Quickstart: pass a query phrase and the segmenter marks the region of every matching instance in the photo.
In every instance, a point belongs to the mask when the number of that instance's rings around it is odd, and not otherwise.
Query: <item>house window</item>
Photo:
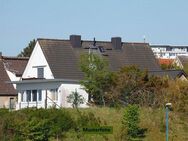
[[[37,77],[40,78],[44,78],[44,68],[37,68]]]
[[[26,101],[29,102],[31,101],[31,91],[30,90],[26,90]]]
[[[98,47],[100,52],[102,53],[106,52],[105,51],[103,47],[104,46],[100,46]]]
[[[42,90],[26,90],[26,92],[21,94],[21,101],[24,102],[31,102],[42,101]]]
[[[57,101],[58,99],[58,89],[52,89],[50,90],[52,95],[52,100],[53,100]]]
[[[32,101],[37,101],[37,90],[32,90]]]
[[[42,90],[38,90],[38,101],[41,101],[42,99]]]
[[[172,56],[175,56],[175,53],[171,53],[168,55]]]
[[[168,47],[167,46],[166,51],[172,51],[172,47]]]

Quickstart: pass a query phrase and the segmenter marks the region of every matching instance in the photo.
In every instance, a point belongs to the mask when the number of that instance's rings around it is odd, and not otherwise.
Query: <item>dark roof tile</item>
[[[178,58],[183,66],[184,68],[187,64],[188,66],[188,56],[178,56]]]
[[[187,74],[182,70],[163,70],[159,71],[151,71],[147,72],[150,74],[148,75],[153,75],[162,77],[167,76],[173,79],[175,79],[181,77],[183,74],[186,78],[187,76]]]
[[[17,95],[17,93],[12,84],[8,83],[7,82],[11,81],[6,71],[6,69],[18,76],[21,76],[24,70],[29,58],[10,57],[2,56],[0,58],[0,96],[13,96]]]
[[[6,69],[14,73],[18,76],[21,76],[23,73],[29,59],[30,58],[24,57],[8,57],[4,56],[2,57],[3,61],[4,65],[5,65]]]
[[[0,59],[0,96],[4,96],[15,95],[17,94],[15,89],[14,88],[12,84],[11,84],[5,83],[9,81],[10,81],[9,77],[4,67],[3,61],[1,57]]]
[[[75,79],[79,80],[83,78],[83,74],[80,69],[79,66],[79,59],[81,54],[89,52],[88,48],[93,45],[93,41],[81,41],[82,45],[81,48],[73,48],[69,40],[65,40],[45,39],[38,39],[38,41],[42,49],[51,69],[53,74],[55,78],[71,79]],[[104,48],[106,56],[101,55],[106,58],[109,62],[110,69],[113,71],[117,71],[119,69],[124,66],[131,65],[136,65],[140,68],[142,69],[155,70],[161,70],[159,65],[157,61],[154,56],[149,44],[145,43],[132,43],[122,42],[122,49],[113,49],[112,46],[111,42],[101,41],[97,41],[95,46],[101,46]],[[100,54],[101,54],[99,50],[98,52]]]

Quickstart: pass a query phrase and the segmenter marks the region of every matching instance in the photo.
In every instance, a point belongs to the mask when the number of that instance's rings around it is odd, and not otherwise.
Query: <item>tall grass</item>
[[[70,128],[70,130],[64,133],[62,137],[64,141],[89,141],[87,140],[94,141],[126,141],[125,137],[126,133],[126,129],[124,129],[122,124],[123,116],[125,109],[123,108],[106,108],[108,107],[103,108],[93,107],[94,108],[79,109],[80,113],[75,109],[63,109],[62,111],[68,113],[77,126],[83,124],[88,121],[81,121],[77,120],[80,118],[80,114],[90,115],[94,117],[86,117],[85,120],[97,120],[95,121],[89,121],[91,124],[86,124],[89,126],[94,123],[102,125],[113,126],[113,134],[84,134],[83,132],[75,130],[75,128]],[[158,109],[146,108],[142,107],[140,110],[140,128],[147,128],[146,136],[142,139],[145,141],[165,141],[165,109]],[[169,141],[188,141],[188,114],[172,111],[169,114]],[[29,116],[29,113],[34,111],[26,110],[15,111],[9,113],[8,111],[0,109],[0,140],[4,141],[5,137],[4,132],[5,118],[9,118],[13,120],[11,122],[15,121],[28,120]],[[42,115],[43,109],[40,114],[38,111],[37,114],[31,114],[36,117],[39,116],[43,117]],[[48,114],[52,113],[54,114],[57,112],[52,110],[47,112]],[[48,140],[53,141],[57,141],[53,136]],[[57,110],[58,114],[62,112]],[[48,116],[44,117],[48,119]],[[52,117],[52,115],[49,116]],[[61,138],[58,139],[61,140]]]

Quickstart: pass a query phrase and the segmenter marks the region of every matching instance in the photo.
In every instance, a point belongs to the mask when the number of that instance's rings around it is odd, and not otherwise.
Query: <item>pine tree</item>
[[[30,42],[27,47],[24,48],[23,51],[22,50],[20,54],[18,54],[18,57],[30,57],[31,54],[33,50],[36,43],[36,40],[34,39],[31,41]]]

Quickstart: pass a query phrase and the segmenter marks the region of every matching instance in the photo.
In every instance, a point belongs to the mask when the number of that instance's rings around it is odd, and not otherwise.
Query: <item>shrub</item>
[[[25,109],[18,111],[7,113],[5,117],[4,115],[3,127],[3,131],[5,135],[6,140],[23,140],[44,141],[48,141],[51,137],[56,139],[59,137],[63,138],[63,133],[75,128],[75,123],[72,118],[72,117],[69,113],[64,110],[60,109],[36,109],[30,108],[32,109]]]
[[[123,118],[123,122],[122,122],[125,127],[126,127],[127,131],[127,135],[130,140],[130,138],[134,138],[138,137],[139,129],[139,121],[140,123],[139,116],[139,107],[135,105],[129,105],[125,110]]]
[[[68,96],[67,97],[67,101],[68,103],[72,103],[72,107],[74,108],[78,108],[79,105],[84,103],[84,99],[83,96],[78,93],[77,90],[75,92],[71,92],[73,93]]]

